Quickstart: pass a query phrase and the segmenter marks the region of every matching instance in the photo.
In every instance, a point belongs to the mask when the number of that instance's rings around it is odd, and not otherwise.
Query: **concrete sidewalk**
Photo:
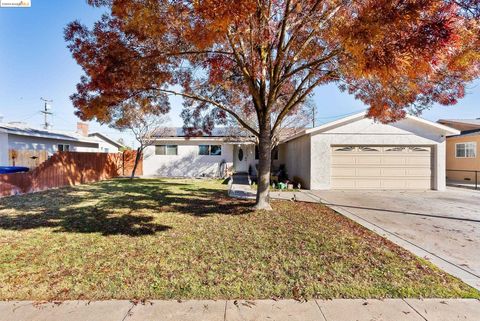
[[[137,321],[141,320],[150,321],[156,320],[161,321],[279,321],[289,320],[300,321],[394,321],[398,320],[415,321],[451,321],[455,320],[478,321],[480,317],[480,301],[476,300],[456,299],[452,300],[446,299],[407,299],[367,300],[358,299],[354,300],[313,300],[305,302],[299,302],[292,300],[224,301],[147,301],[139,303],[128,301],[70,301],[51,303],[37,303],[21,301],[13,302],[0,302],[0,321]]]

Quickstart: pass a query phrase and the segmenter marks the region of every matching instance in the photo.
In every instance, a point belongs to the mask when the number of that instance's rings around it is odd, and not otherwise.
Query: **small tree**
[[[168,120],[165,116],[157,114],[147,110],[143,110],[140,108],[121,108],[115,115],[115,119],[110,126],[121,131],[127,130],[131,132],[139,144],[137,150],[133,169],[131,175],[132,180],[135,176],[139,161],[143,155],[143,151],[149,146],[152,146],[155,142],[157,136],[162,136],[162,129]]]

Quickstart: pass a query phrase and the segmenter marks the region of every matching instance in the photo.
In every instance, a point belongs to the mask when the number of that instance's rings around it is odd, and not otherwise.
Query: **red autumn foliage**
[[[268,195],[269,151],[274,137],[283,120],[301,106],[317,86],[334,82],[369,106],[368,116],[383,122],[395,121],[404,117],[406,112],[419,112],[437,103],[450,105],[465,95],[465,86],[480,74],[480,4],[478,0],[170,0],[90,0],[90,5],[107,7],[108,13],[90,29],[74,21],[66,29],[65,36],[72,54],[86,72],[72,98],[79,117],[109,122],[117,109],[140,102],[151,109],[164,108],[169,94],[181,95],[185,100],[182,115],[189,133],[210,132],[215,125],[234,120],[258,137],[260,152],[260,182],[259,193],[266,200]]]

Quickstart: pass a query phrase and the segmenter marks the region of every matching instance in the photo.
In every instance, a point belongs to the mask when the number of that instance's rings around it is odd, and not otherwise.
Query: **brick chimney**
[[[89,129],[89,125],[86,123],[81,122],[77,122],[77,133],[83,136],[88,136]]]

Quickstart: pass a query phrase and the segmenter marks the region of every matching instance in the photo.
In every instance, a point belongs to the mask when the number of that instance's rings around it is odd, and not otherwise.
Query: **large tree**
[[[464,95],[465,85],[479,75],[480,43],[478,14],[479,0],[220,0],[88,0],[93,6],[105,6],[108,12],[90,29],[76,21],[69,24],[65,33],[71,52],[85,72],[72,99],[80,118],[108,121],[112,110],[128,101],[151,101],[152,106],[170,94],[183,96],[185,128],[194,134],[201,130],[207,132],[231,117],[259,139],[259,182],[256,207],[263,210],[270,207],[268,197],[272,143],[280,124],[306,100],[317,86],[334,83],[369,105],[368,116],[384,122],[402,119],[407,111],[418,112],[436,103],[453,104]]]

